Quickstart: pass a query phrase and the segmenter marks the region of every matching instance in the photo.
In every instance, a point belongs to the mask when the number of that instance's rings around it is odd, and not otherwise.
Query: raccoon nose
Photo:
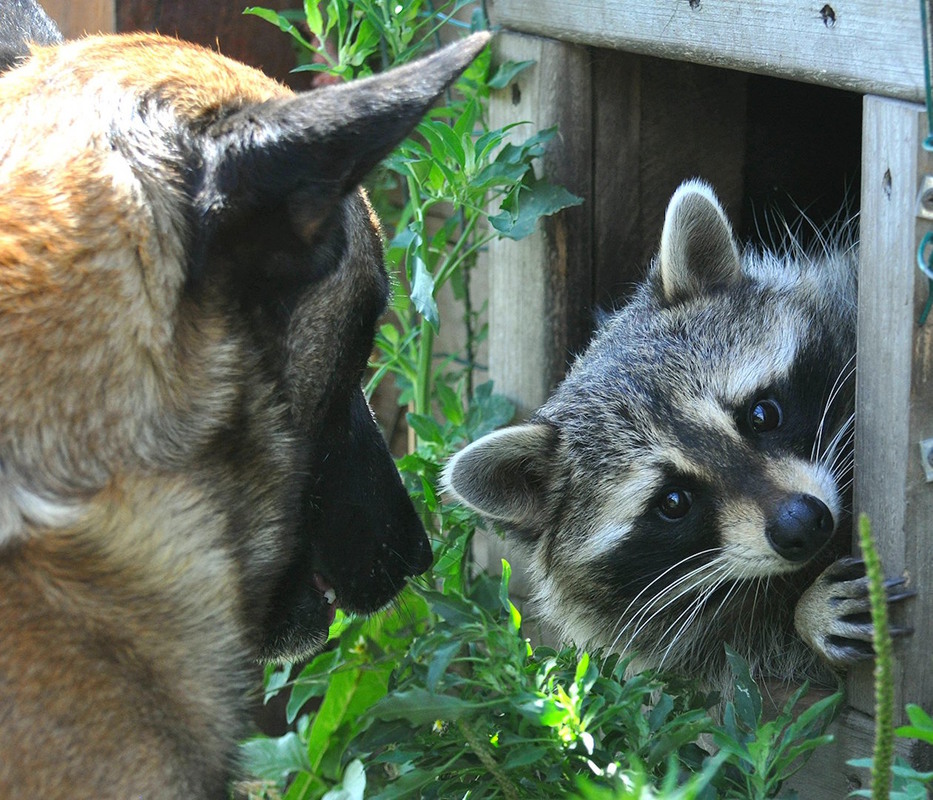
[[[766,534],[771,547],[784,558],[793,562],[803,562],[810,558],[829,540],[834,528],[834,521],[830,509],[819,499],[810,495],[796,494],[785,499],[778,508],[773,519],[766,529]]]

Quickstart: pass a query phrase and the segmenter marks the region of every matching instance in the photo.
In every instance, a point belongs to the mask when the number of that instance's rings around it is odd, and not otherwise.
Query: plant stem
[[[414,377],[413,405],[415,413],[421,415],[430,414],[431,406],[432,371],[434,332],[432,324],[426,319],[422,317],[419,324],[418,348],[416,373]],[[430,263],[429,251],[424,208],[419,188],[413,174],[409,173],[406,179],[410,203],[413,213],[413,219],[420,236],[419,253],[426,269]]]
[[[893,647],[889,630],[886,595],[882,567],[872,536],[870,521],[863,513],[859,519],[859,537],[861,550],[869,583],[869,595],[873,628],[873,643],[875,651],[874,683],[875,701],[875,740],[871,773],[871,797],[875,800],[885,800],[889,797],[892,781],[894,727],[893,722],[894,695],[892,674],[893,658]]]
[[[420,334],[418,342],[418,351],[417,374],[415,383],[414,404],[415,413],[421,415],[427,415],[431,413],[432,363],[433,359],[434,329],[431,323],[426,319],[422,319],[420,323]]]
[[[470,748],[484,766],[495,779],[507,800],[522,800],[515,785],[500,767],[484,742],[476,732],[465,720],[461,719],[457,722],[458,727]]]

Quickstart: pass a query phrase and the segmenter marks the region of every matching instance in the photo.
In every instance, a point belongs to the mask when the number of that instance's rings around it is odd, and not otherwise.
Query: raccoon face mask
[[[456,455],[445,469],[445,485],[456,498],[498,524],[526,550],[541,613],[568,637],[591,646],[639,655],[641,664],[687,673],[719,689],[731,686],[723,645],[732,645],[764,676],[833,682],[827,666],[840,667],[872,654],[862,565],[845,557],[849,550],[856,298],[854,245],[843,242],[809,254],[790,244],[784,252],[739,252],[724,211],[709,186],[695,180],[678,188],[667,209],[658,257],[630,303],[608,319],[556,392],[528,423],[490,434]],[[897,581],[889,587],[893,601],[906,596]]]
[[[415,64],[372,79],[297,95],[259,73],[204,49],[153,35],[88,38],[24,55],[0,80],[0,564],[0,795],[7,797],[223,797],[257,658],[304,655],[324,643],[335,604],[357,613],[378,610],[431,561],[430,547],[361,391],[360,381],[389,290],[377,221],[357,183],[407,132],[488,41],[480,34]]]

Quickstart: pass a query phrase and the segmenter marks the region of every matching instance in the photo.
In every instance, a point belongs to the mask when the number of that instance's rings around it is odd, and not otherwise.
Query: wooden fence
[[[750,179],[781,147],[755,147],[754,118],[777,96],[809,98],[810,119],[786,141],[785,172],[824,181],[835,180],[834,159],[851,152],[860,185],[860,273],[855,507],[870,515],[888,574],[906,573],[919,595],[906,611],[916,633],[897,650],[897,707],[911,701],[933,709],[933,485],[926,482],[919,443],[933,436],[933,319],[922,328],[916,323],[927,298],[928,281],[916,268],[917,243],[933,224],[917,214],[918,189],[924,175],[933,175],[933,157],[920,145],[927,132],[923,106],[923,56],[919,5],[915,2],[766,0],[492,0],[491,18],[505,30],[497,39],[498,59],[534,59],[538,64],[492,100],[493,125],[529,120],[537,127],[560,124],[560,135],[544,158],[543,171],[584,197],[587,203],[546,222],[531,241],[496,244],[490,274],[490,376],[526,411],[542,402],[588,333],[588,305],[624,296],[626,286],[640,275],[657,240],[663,206],[676,182],[699,173],[712,180],[731,209],[743,210]],[[870,666],[851,671],[847,707],[835,728],[836,743],[818,753],[796,784],[806,798],[839,800],[861,780],[845,761],[872,753],[872,680]],[[791,101],[769,121],[777,129],[806,114]],[[919,764],[925,759],[920,751],[907,754]]]

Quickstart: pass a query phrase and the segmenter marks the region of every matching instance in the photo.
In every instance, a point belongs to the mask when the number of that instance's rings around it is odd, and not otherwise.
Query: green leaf
[[[448,595],[426,589],[418,589],[428,602],[433,612],[454,627],[465,627],[475,622],[482,614],[477,606],[461,595],[452,594]]]
[[[508,771],[515,770],[529,765],[538,763],[547,757],[551,753],[548,749],[539,745],[531,744],[520,745],[509,748],[502,766],[503,770]]]
[[[425,689],[417,687],[395,692],[387,695],[371,706],[367,713],[371,718],[383,720],[403,720],[415,725],[431,723],[437,720],[454,721],[472,713],[479,706],[449,695],[436,694]]]
[[[355,758],[347,765],[342,778],[341,785],[327,792],[320,800],[363,800],[366,786],[366,776],[362,762]]]
[[[725,644],[726,653],[728,662],[735,678],[734,691],[734,704],[739,722],[749,731],[755,730],[761,718],[762,702],[760,693],[750,674],[748,664],[737,652]]]
[[[533,233],[540,217],[552,215],[565,208],[582,204],[583,200],[562,187],[551,184],[544,180],[534,180],[521,186],[513,201],[509,203],[503,202],[501,213],[489,218],[490,223],[503,236],[516,240],[524,238]]]
[[[549,698],[537,697],[514,706],[522,715],[545,727],[556,727],[564,723],[567,719],[567,712],[553,700]]]
[[[271,698],[275,696],[289,681],[292,666],[289,662],[281,665],[271,664],[267,664],[264,669],[264,697],[263,701],[266,705]]]
[[[453,659],[460,651],[462,646],[459,640],[454,639],[447,643],[441,645],[436,648],[432,656],[427,673],[426,684],[428,690],[434,692],[438,682],[445,672]]]
[[[377,669],[372,666],[364,670],[344,669],[332,673],[325,696],[311,726],[307,743],[307,750],[312,760],[312,771],[316,772],[331,745],[335,743],[342,749],[339,738],[334,736],[342,726],[357,727],[364,710],[386,694],[390,667],[382,666]],[[352,730],[346,730],[344,735],[348,737]]]
[[[428,140],[430,153],[433,158],[439,161],[447,160],[461,165],[464,160],[464,153],[462,147],[460,135],[449,125],[441,120],[427,119],[421,122],[416,130]]]
[[[439,317],[438,308],[434,296],[434,278],[428,270],[421,256],[415,252],[411,252],[410,257],[412,268],[412,278],[411,298],[416,310],[437,330],[439,326]]]
[[[456,426],[462,425],[465,418],[465,413],[463,407],[463,402],[459,393],[442,381],[435,384],[435,392],[443,414],[446,419]]]
[[[440,445],[444,445],[444,431],[434,418],[430,416],[410,413],[405,416],[409,425],[415,432],[420,439]]]
[[[278,26],[283,32],[287,33],[304,47],[308,49],[313,49],[311,44],[303,37],[301,33],[287,17],[275,11],[269,9],[258,7],[246,7],[243,12],[244,15],[253,15]]]
[[[319,40],[323,38],[324,32],[324,24],[320,9],[320,4],[319,0],[304,0],[304,12],[306,22],[311,32],[318,37]]]
[[[915,704],[907,704],[906,708],[907,716],[912,724],[899,727],[894,731],[896,735],[903,738],[911,738],[931,744],[933,744],[933,720],[927,712],[919,706]]]
[[[249,740],[241,745],[241,754],[246,768],[251,773],[265,780],[281,781],[293,773],[312,769],[304,745],[296,732],[290,732],[280,737],[274,738],[262,737]]]
[[[536,63],[534,60],[518,61],[507,60],[500,65],[496,71],[495,75],[487,82],[491,89],[502,89],[506,87],[513,81],[516,76]]]

